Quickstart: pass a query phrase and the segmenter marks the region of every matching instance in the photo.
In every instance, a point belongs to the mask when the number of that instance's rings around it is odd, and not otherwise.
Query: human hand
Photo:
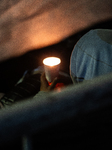
[[[45,76],[45,73],[43,73],[40,78],[41,83],[40,90],[40,91],[44,91],[48,92],[53,90],[55,87],[57,83],[57,78],[55,78],[51,84],[52,85],[49,85],[47,80]]]

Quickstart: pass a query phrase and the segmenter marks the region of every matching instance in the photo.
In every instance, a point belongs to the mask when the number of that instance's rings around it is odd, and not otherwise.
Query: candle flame
[[[49,58],[45,58],[43,61],[44,64],[48,66],[54,66],[60,64],[61,61],[60,58],[54,57],[47,57]]]

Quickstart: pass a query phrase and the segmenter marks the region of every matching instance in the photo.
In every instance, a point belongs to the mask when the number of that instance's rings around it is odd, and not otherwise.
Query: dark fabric
[[[41,97],[41,99],[36,98],[32,99],[12,105],[10,108],[0,111],[0,141],[1,145],[14,140],[25,135],[33,139],[33,143],[34,149],[40,148],[45,148],[56,149],[70,147],[72,146],[77,149],[84,148],[82,147],[93,148],[108,147],[111,143],[111,139],[112,113],[112,74],[108,74],[110,75],[103,76],[90,81],[86,81],[75,86],[70,86],[59,93],[52,92],[52,93],[46,96]],[[52,147],[52,143],[57,145]]]
[[[5,93],[3,97],[0,99],[0,103],[1,102],[3,107],[0,108],[6,107],[9,107],[14,103],[18,101],[23,100],[27,98],[32,97],[39,92],[40,88],[40,75],[42,74],[34,74],[36,75],[32,75],[24,77],[23,81],[14,86],[9,92]]]

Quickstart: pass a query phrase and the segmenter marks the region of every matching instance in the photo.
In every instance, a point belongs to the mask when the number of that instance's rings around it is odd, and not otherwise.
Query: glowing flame
[[[47,59],[46,57],[43,61],[44,64],[48,66],[54,66],[60,64],[61,60],[59,58],[55,57],[48,57]]]

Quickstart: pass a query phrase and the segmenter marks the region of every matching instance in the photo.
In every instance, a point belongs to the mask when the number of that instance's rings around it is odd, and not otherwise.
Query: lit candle
[[[47,57],[49,58],[45,58],[43,61],[45,71],[45,75],[48,82],[52,82],[54,78],[58,76],[60,65],[61,61],[60,58],[54,57]]]

